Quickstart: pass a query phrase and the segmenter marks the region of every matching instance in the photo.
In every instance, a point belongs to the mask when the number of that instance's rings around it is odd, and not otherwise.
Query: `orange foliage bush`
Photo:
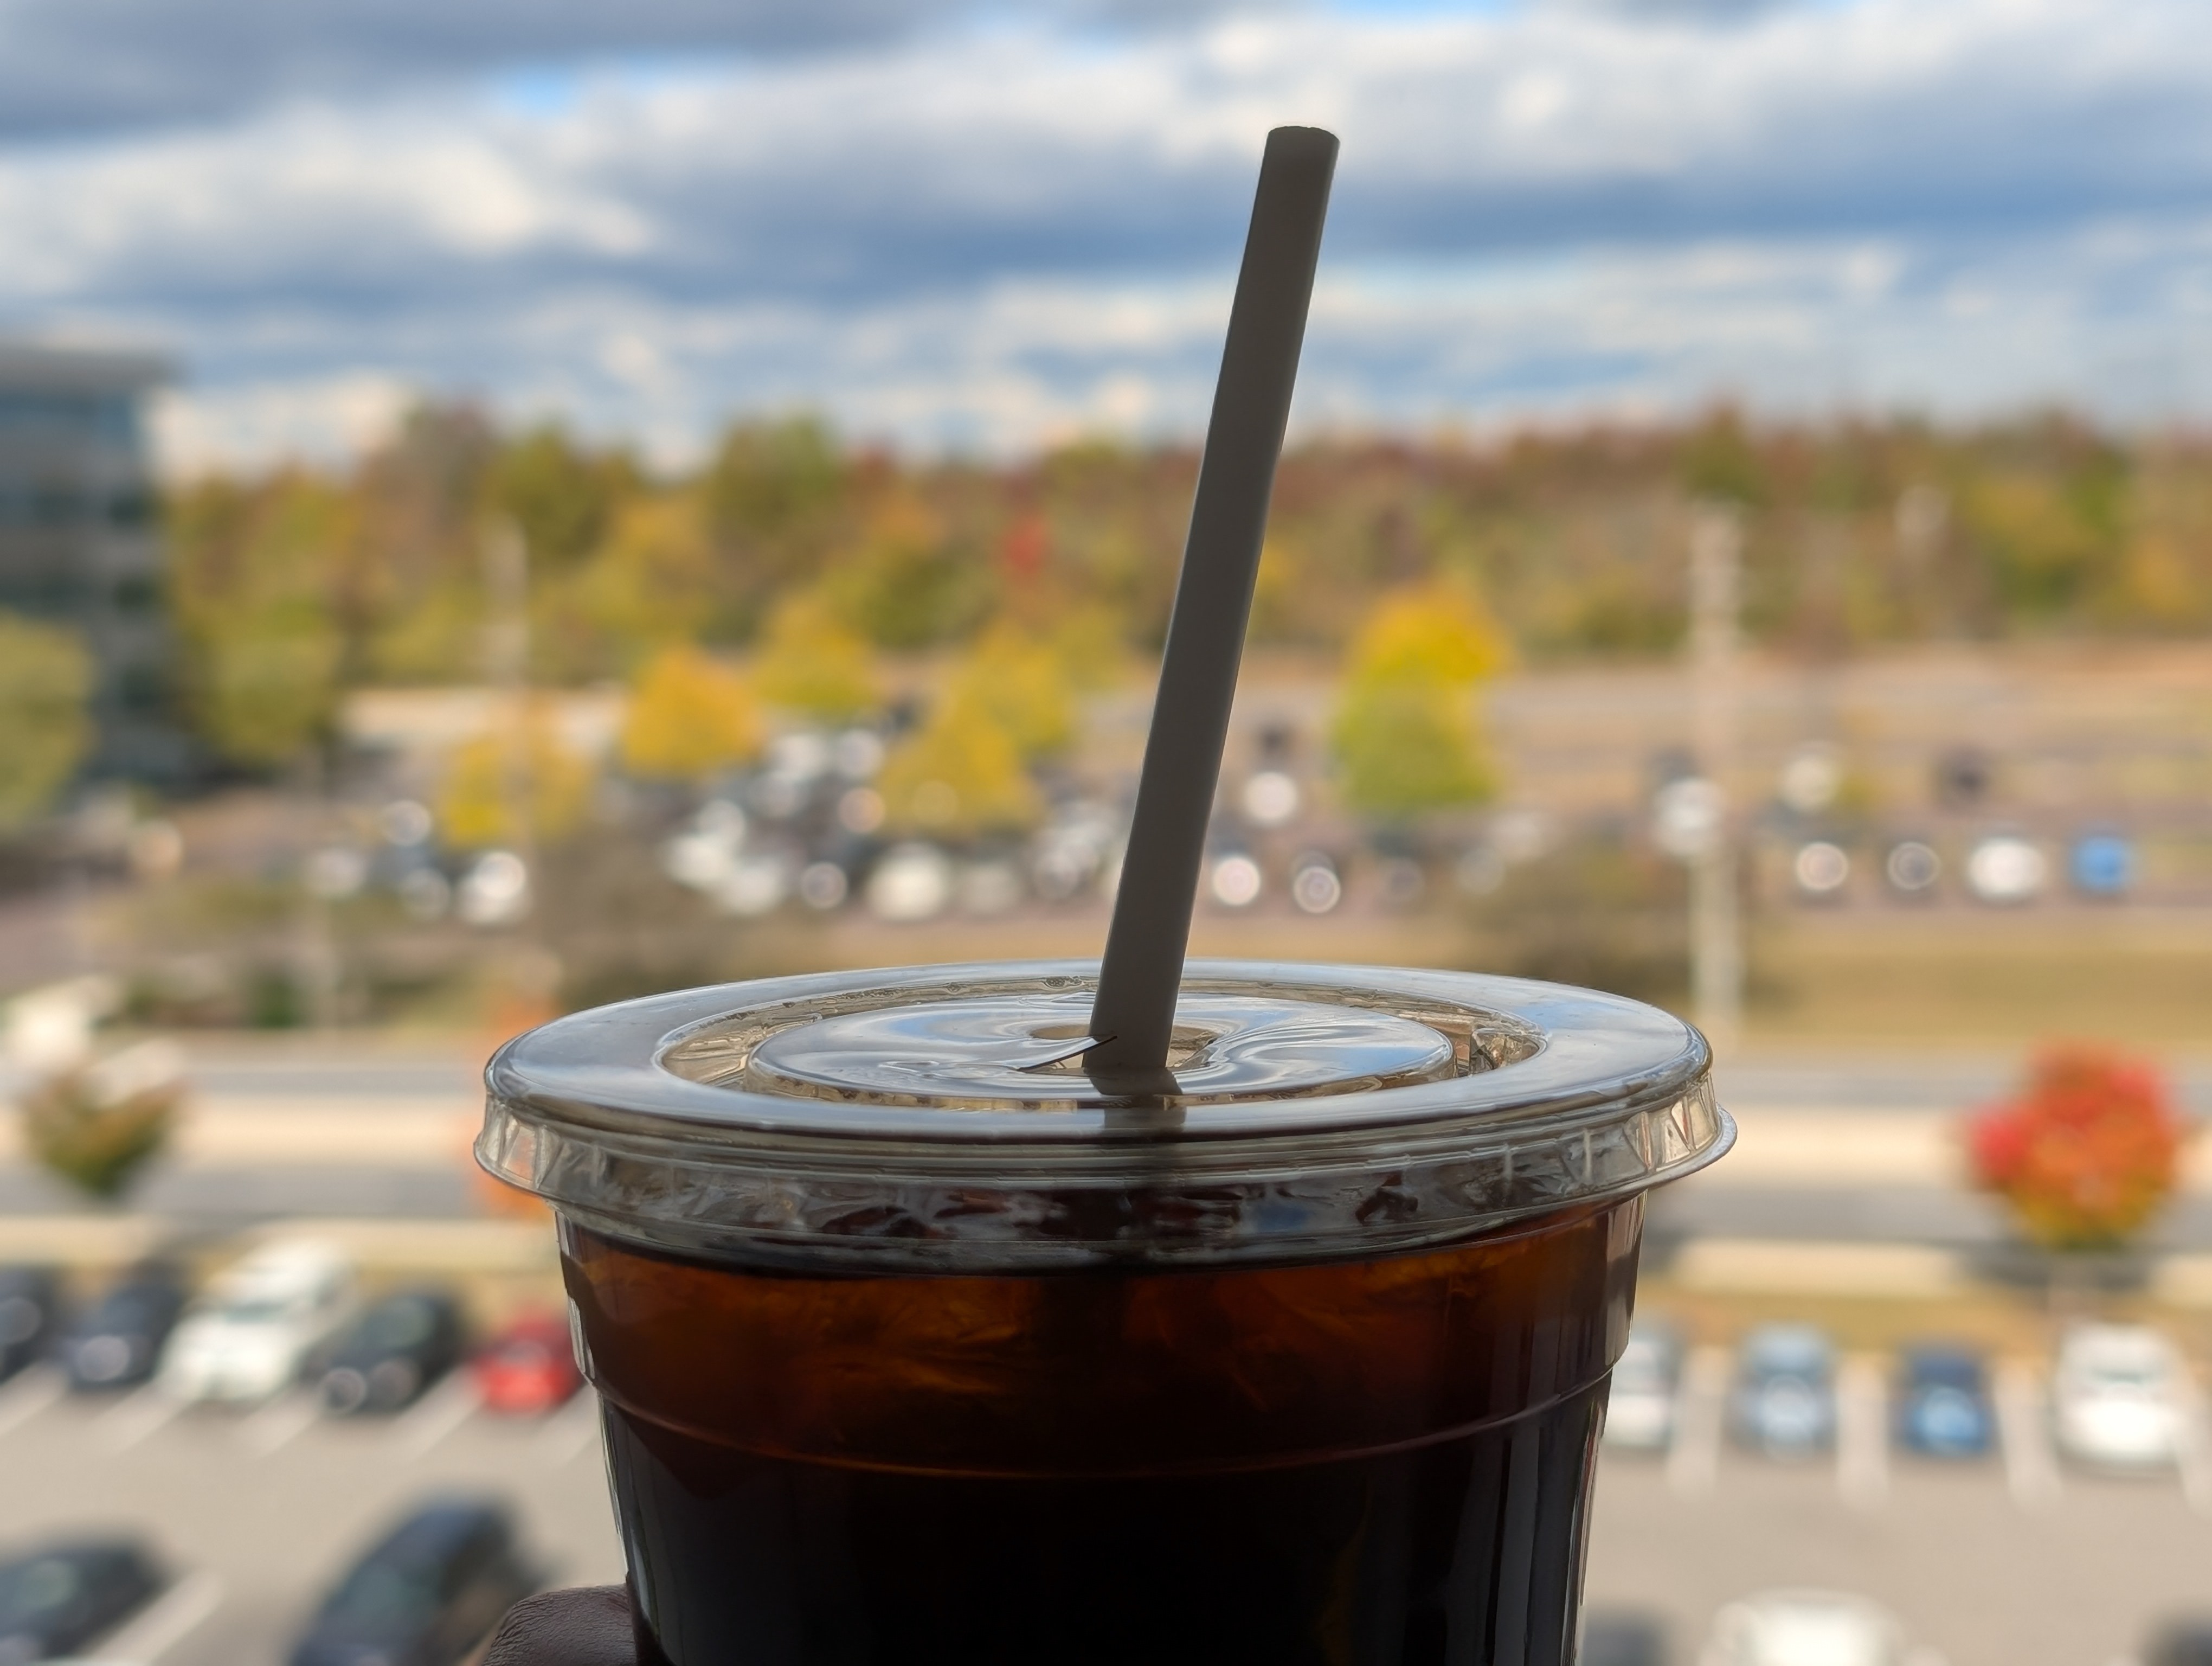
[[[2069,1045],[2053,1048],[2037,1059],[2023,1094],[1978,1113],[1967,1130],[1970,1158],[1978,1183],[2006,1199],[2033,1239],[2055,1250],[2115,1247],[2146,1223],[2174,1188],[2184,1128],[2154,1069],[2094,1046]]]

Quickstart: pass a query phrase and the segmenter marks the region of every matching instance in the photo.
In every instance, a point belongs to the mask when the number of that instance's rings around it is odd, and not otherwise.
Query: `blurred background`
[[[518,1590],[618,1576],[587,1391],[577,1387],[544,1216],[474,1176],[475,1073],[498,1039],[562,1010],[682,985],[809,969],[1098,952],[1114,890],[1255,165],[1270,124],[1320,122],[1346,146],[1194,936],[1200,953],[1478,968],[1594,984],[1674,1007],[1707,1027],[1743,1142],[1727,1164],[1655,1201],[1638,1338],[1621,1374],[1592,1535],[1590,1664],[2212,1662],[2212,39],[2188,0],[1571,0],[816,4],[0,0],[0,1660],[455,1662]]]

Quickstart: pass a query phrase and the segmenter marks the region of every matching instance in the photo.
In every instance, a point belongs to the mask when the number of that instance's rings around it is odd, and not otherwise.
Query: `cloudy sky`
[[[1345,141],[1297,420],[1304,428],[1466,426],[1680,409],[1724,393],[1773,412],[1902,409],[1960,416],[2063,399],[2130,423],[2212,415],[2212,39],[2201,0],[0,0],[0,331],[158,343],[183,368],[161,427],[173,465],[341,452],[373,436],[415,390],[473,395],[515,416],[552,414],[679,460],[733,413],[813,407],[855,434],[927,449],[1013,452],[1076,432],[1191,435],[1202,423],[1261,141],[1279,121],[1328,125]]]

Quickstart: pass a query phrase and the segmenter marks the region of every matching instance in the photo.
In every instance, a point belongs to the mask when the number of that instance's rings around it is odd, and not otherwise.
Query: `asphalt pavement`
[[[2062,1462],[2051,1447],[2041,1375],[2027,1362],[2007,1362],[1999,1372],[2000,1449],[1982,1459],[1934,1460],[1900,1454],[1887,1444],[1882,1365],[1863,1356],[1844,1363],[1839,1436],[1834,1453],[1788,1462],[1736,1450],[1720,1432],[1726,1356],[1708,1349],[1691,1360],[1680,1437],[1666,1455],[1607,1453],[1599,1478],[1585,1599],[1591,1609],[1656,1617],[1669,1634],[1674,1666],[1688,1666],[1722,1605],[1765,1590],[1812,1588],[1871,1597],[1897,1614],[1911,1640],[1949,1666],[2111,1666],[2130,1661],[2155,1625],[2179,1615],[2212,1616],[2212,1473],[2201,1457],[2187,1467],[2124,1478],[2083,1472]]]
[[[132,1208],[198,1233],[219,1232],[289,1216],[448,1219],[477,1213],[483,1195],[466,1153],[482,1111],[475,1061],[460,1049],[398,1049],[341,1037],[251,1047],[203,1045],[191,1049],[192,1101],[172,1153],[151,1168],[131,1195]],[[2001,1210],[1966,1185],[1959,1134],[1962,1115],[2002,1095],[2018,1079],[2019,1058],[2000,1054],[1751,1055],[1721,1069],[1721,1095],[1743,1126],[1738,1150],[1708,1174],[1667,1191],[1654,1203],[1654,1243],[1701,1237],[1920,1244],[1970,1250],[2001,1244],[2009,1235]],[[0,1117],[0,1215],[62,1214],[83,1209],[82,1201],[11,1147],[13,1128]],[[2155,1248],[2212,1250],[2212,1151],[2193,1162],[2183,1191],[2151,1236]],[[2186,1061],[2172,1076],[2177,1103],[2194,1119],[2212,1119],[2212,1061]]]
[[[1786,1463],[1735,1450],[1720,1433],[1726,1355],[1704,1349],[1692,1359],[1678,1443],[1667,1455],[1607,1453],[1601,1462],[1592,1530],[1587,1598],[1591,1610],[1656,1616],[1669,1633],[1674,1666],[1687,1666],[1721,1605],[1760,1590],[1803,1586],[1848,1591],[1881,1602],[1949,1666],[2107,1666],[2127,1657],[2154,1622],[2178,1614],[2212,1612],[2212,1472],[2115,1480],[2068,1470],[2050,1450],[2039,1377],[2031,1362],[2008,1362],[1999,1377],[2004,1439],[1986,1458],[1943,1463],[1901,1456],[1887,1445],[1882,1364],[1864,1355],[1844,1362],[1842,1434],[1834,1454]],[[595,1584],[620,1577],[590,1397],[540,1420],[509,1420],[484,1414],[457,1378],[392,1420],[329,1420],[303,1395],[244,1413],[176,1408],[151,1393],[95,1402],[69,1395],[43,1371],[0,1386],[0,1548],[86,1529],[143,1532],[178,1577],[167,1595],[94,1651],[98,1658],[152,1666],[277,1666],[319,1596],[345,1563],[410,1505],[441,1493],[495,1494],[510,1500],[548,1581]]]
[[[149,1666],[279,1666],[321,1595],[346,1565],[410,1506],[438,1494],[498,1495],[518,1511],[526,1546],[549,1584],[606,1583],[622,1576],[597,1438],[596,1405],[588,1393],[544,1421],[494,1417],[476,1406],[465,1377],[451,1378],[394,1419],[328,1420],[305,1393],[246,1413],[174,1406],[150,1389],[122,1399],[91,1400],[64,1394],[44,1367],[0,1385],[0,1548],[27,1546],[48,1536],[118,1529],[143,1534],[178,1580],[165,1596],[94,1651],[99,1659]]]

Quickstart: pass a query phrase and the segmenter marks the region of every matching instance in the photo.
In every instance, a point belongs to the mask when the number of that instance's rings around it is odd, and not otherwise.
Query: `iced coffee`
[[[608,1458],[647,1659],[667,1663],[1557,1663],[1571,1662],[1592,1469],[1607,1377],[1631,1315],[1644,1191],[1715,1158],[1732,1137],[1695,1031],[1635,1002],[1517,980],[1370,969],[1193,963],[1177,1009],[1170,1092],[1115,1094],[1082,1069],[1088,969],[1058,964],[830,975],[692,991],[575,1015],[520,1038],[494,1061],[483,1161],[554,1203],[582,1356],[603,1402]]]

